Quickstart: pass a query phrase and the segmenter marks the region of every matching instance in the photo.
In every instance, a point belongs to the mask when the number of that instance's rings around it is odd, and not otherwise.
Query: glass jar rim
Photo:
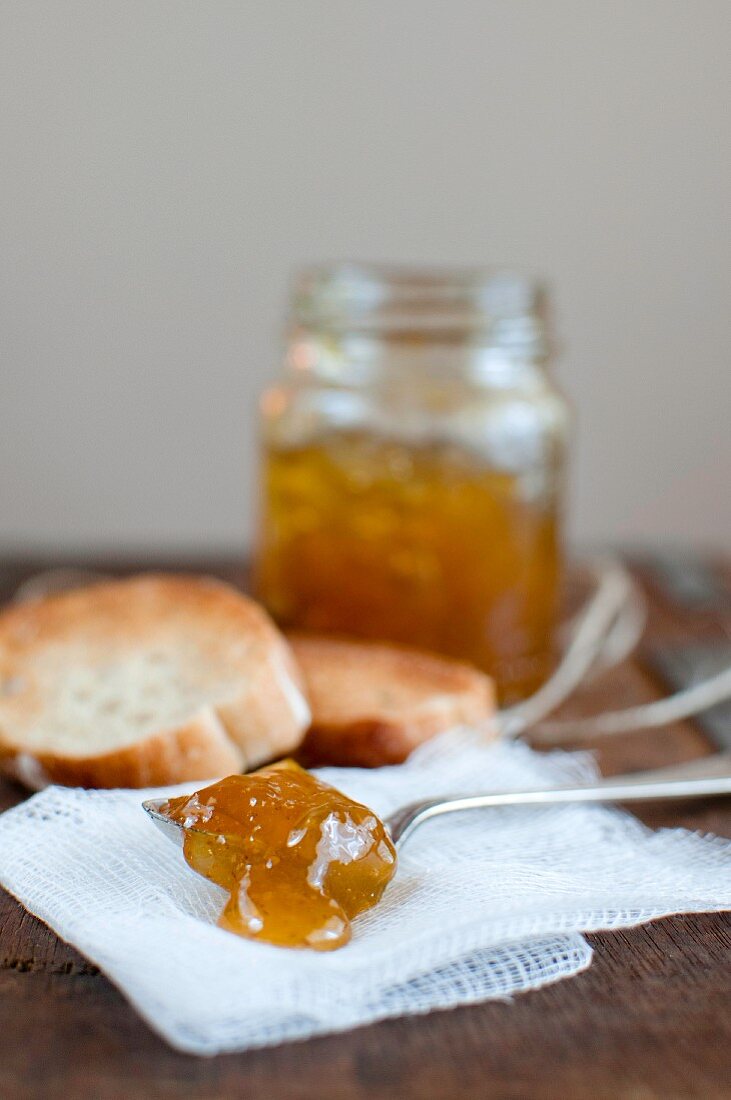
[[[355,332],[386,336],[402,333],[434,334],[439,332],[478,336],[495,346],[520,348],[525,351],[542,352],[547,342],[547,289],[543,281],[517,269],[497,267],[448,268],[344,262],[310,266],[300,271],[295,278],[292,296],[292,321],[295,326],[334,334]]]

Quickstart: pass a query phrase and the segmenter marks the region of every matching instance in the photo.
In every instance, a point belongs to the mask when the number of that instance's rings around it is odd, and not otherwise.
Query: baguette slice
[[[102,583],[12,607],[0,614],[0,767],[33,788],[50,782],[93,787],[139,787],[206,779],[254,767],[294,749],[300,742],[311,717],[289,647],[262,609],[234,589],[213,579],[160,574]]]
[[[373,767],[403,762],[415,747],[437,734],[460,724],[485,723],[489,731],[496,706],[492,681],[473,667],[416,650],[374,643],[339,640],[313,635],[291,634],[287,637],[303,674],[312,713],[312,723],[297,758],[307,766],[328,765]]]

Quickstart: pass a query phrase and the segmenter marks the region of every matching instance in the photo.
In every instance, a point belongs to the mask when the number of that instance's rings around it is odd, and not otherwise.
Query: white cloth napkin
[[[678,830],[650,831],[628,814],[593,805],[494,809],[446,817],[423,826],[403,848],[398,873],[380,906],[356,920],[353,941],[332,954],[289,950],[248,942],[215,927],[224,893],[189,870],[179,849],[155,829],[139,806],[146,792],[50,788],[0,817],[0,882],[30,909],[101,968],[159,1034],[180,1050],[209,1055],[344,1030],[390,1016],[409,1014],[512,995],[576,973],[590,964],[591,950],[580,933],[636,924],[670,913],[731,908],[731,843]],[[590,757],[574,754],[539,755],[518,744],[485,745],[476,733],[453,732],[422,748],[403,767],[372,771],[323,769],[318,774],[383,815],[421,797],[588,780],[595,774]]]

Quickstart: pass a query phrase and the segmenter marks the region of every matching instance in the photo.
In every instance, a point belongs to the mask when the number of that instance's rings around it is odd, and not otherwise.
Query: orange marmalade
[[[219,926],[244,937],[280,946],[331,950],[344,945],[351,938],[351,919],[377,904],[396,870],[396,851],[382,822],[370,811],[288,760],[248,775],[233,775],[191,795],[170,800],[161,810],[185,829],[184,856],[192,868],[230,893],[220,919]]]
[[[282,626],[410,644],[470,661],[495,677],[503,704],[533,692],[550,671],[559,579],[560,552],[557,521],[553,502],[526,497],[524,476],[492,468],[454,445],[433,443],[415,447],[362,432],[344,432],[301,446],[269,447],[264,461],[262,528],[256,583],[259,597]]]

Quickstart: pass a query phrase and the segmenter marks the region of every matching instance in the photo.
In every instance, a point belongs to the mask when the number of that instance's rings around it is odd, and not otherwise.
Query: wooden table
[[[251,1100],[388,1098],[434,1100],[456,1097],[544,1098],[620,1098],[731,1097],[731,918],[726,913],[669,918],[635,930],[589,936],[596,953],[592,968],[577,977],[516,998],[512,1004],[496,1003],[385,1022],[350,1033],[246,1054],[203,1059],[177,1054],[154,1036],[97,969],[0,890],[0,1098],[73,1098],[241,1097]],[[680,723],[659,733],[610,739],[598,753],[606,774],[682,761],[712,751],[706,736],[691,723]],[[718,606],[684,609],[665,598],[640,570],[650,601],[649,642],[728,637],[731,615]],[[571,715],[655,698],[659,689],[644,665],[640,656],[594,682],[564,710]],[[640,814],[653,827],[671,823],[731,837],[731,807],[719,800],[645,809]],[[6,599],[22,579],[55,562],[23,560],[0,563],[0,599]],[[186,564],[245,584],[245,571],[228,560]],[[25,793],[8,783],[0,783],[0,809],[16,804]],[[127,572],[142,563],[94,563],[99,569]]]

